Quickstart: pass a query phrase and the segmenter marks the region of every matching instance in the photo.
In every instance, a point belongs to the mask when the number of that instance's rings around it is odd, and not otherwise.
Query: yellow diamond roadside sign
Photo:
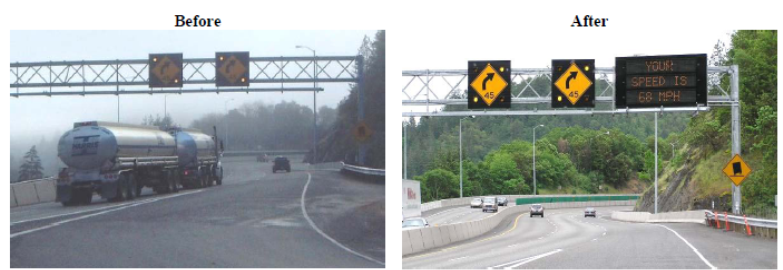
[[[149,70],[149,87],[182,87],[183,84],[182,79],[182,72],[183,68],[182,53],[178,54],[150,54],[148,62]]]
[[[354,127],[353,132],[353,134],[356,140],[360,142],[364,142],[370,138],[374,132],[362,121]]]
[[[468,77],[470,84],[469,88],[471,89],[468,94],[468,109],[474,109],[499,108],[510,108],[511,98],[511,94],[509,89],[510,75],[510,61],[469,61]]]
[[[554,84],[559,91],[572,105],[576,105],[579,100],[593,84],[592,80],[582,71],[576,63],[572,63],[560,76],[555,82]]]
[[[736,186],[739,186],[747,177],[751,172],[751,169],[737,153],[727,164],[723,169],[724,174],[726,174]]]

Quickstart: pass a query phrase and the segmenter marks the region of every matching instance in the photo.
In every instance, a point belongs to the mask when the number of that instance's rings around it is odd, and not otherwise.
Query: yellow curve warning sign
[[[589,88],[593,83],[574,62],[555,82],[555,86],[565,95],[572,105],[575,105],[576,103]]]
[[[490,63],[486,66],[470,85],[475,90],[488,106],[489,106],[499,97],[501,92],[509,85],[498,72]]]
[[[218,71],[229,83],[233,84],[240,80],[243,83],[248,79],[243,77],[247,69],[239,59],[233,55],[224,60],[227,62],[221,66]]]
[[[745,180],[752,170],[747,164],[740,156],[739,154],[736,154],[728,163],[723,169],[724,174],[728,176],[734,184],[738,186]]]
[[[152,69],[152,73],[164,84],[179,83],[179,75],[181,70],[168,56],[164,56],[160,59],[154,57],[153,60],[156,64],[154,68]]]

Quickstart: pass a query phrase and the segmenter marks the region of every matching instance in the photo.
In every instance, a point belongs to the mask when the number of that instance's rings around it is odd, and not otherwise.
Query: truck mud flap
[[[56,196],[55,201],[58,202],[66,202],[71,200],[71,196],[72,192],[71,191],[71,187],[67,185],[57,185],[56,190]]]
[[[101,183],[100,192],[101,198],[109,200],[115,198],[117,194],[117,189],[119,181],[114,181],[110,182],[106,181]]]

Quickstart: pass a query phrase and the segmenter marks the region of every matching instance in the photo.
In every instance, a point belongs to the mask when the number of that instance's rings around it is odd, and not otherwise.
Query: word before
[[[588,15],[584,16],[582,21],[580,21],[579,16],[580,15],[575,15],[574,20],[571,26],[572,27],[606,27],[606,24],[605,24],[608,20],[608,18],[594,18],[590,15]]]
[[[214,27],[219,27],[221,22],[220,18],[200,18],[200,16],[196,15],[192,18],[187,18],[183,15],[175,15],[176,20],[175,27],[212,27],[214,24]]]

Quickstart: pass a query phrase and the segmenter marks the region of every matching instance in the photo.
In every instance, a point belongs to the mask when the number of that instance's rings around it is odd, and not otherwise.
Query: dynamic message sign
[[[645,56],[641,57],[617,57],[615,66],[616,78],[615,107],[619,109],[626,108],[695,106],[699,104],[707,105],[707,54],[701,54],[690,55]]]

